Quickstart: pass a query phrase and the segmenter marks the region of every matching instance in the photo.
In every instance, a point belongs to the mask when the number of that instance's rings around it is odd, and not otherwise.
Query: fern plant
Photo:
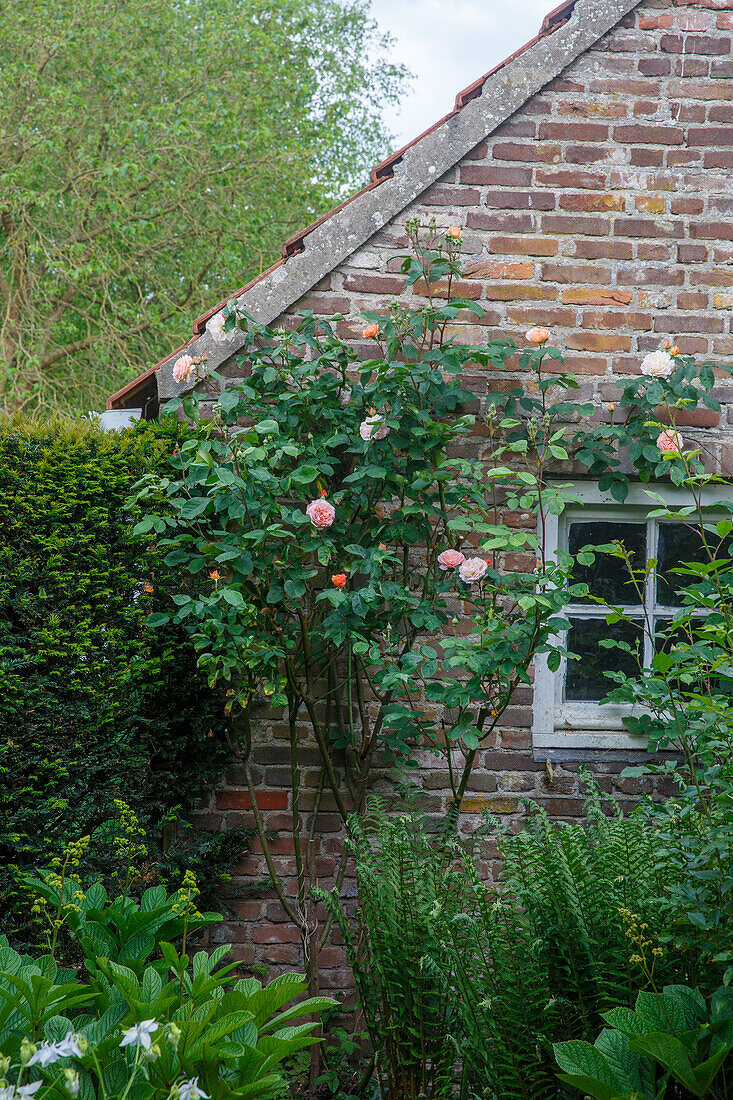
[[[335,897],[321,895],[340,924],[372,1042],[381,1091],[391,1099],[493,1096],[500,1100],[553,1100],[568,1095],[557,1077],[552,1043],[565,1038],[592,1040],[603,1025],[602,1013],[617,1005],[631,1006],[647,978],[632,960],[634,949],[621,909],[656,931],[652,899],[659,894],[657,839],[637,815],[625,816],[612,802],[604,809],[596,792],[588,799],[584,824],[553,823],[536,807],[523,831],[514,837],[489,820],[468,844],[454,835],[429,834],[427,819],[415,811],[391,819],[377,801],[365,821],[351,821],[351,844],[359,881],[359,908],[351,919]],[[695,959],[666,954],[656,961],[656,978],[662,982],[687,980],[696,973]],[[487,883],[478,870],[486,858],[485,841],[497,837],[502,866],[497,883]]]

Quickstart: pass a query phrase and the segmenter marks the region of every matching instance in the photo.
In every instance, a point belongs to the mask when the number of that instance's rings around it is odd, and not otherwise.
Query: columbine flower
[[[64,1070],[65,1082],[65,1090],[72,1098],[72,1100],[77,1097],[80,1090],[80,1084],[79,1073],[74,1069],[68,1068]]]
[[[461,565],[466,560],[464,554],[454,549],[447,549],[440,554],[437,559],[440,569],[444,571],[450,571]]]
[[[64,1041],[59,1043],[51,1042],[42,1042],[28,1061],[28,1066],[39,1065],[43,1068],[54,1064],[61,1058],[68,1056]]]
[[[473,557],[464,560],[459,567],[459,575],[462,581],[468,584],[471,584],[479,580],[484,576],[488,569],[488,565],[485,559],[477,557]]]
[[[660,452],[668,454],[677,454],[681,453],[683,445],[683,440],[679,433],[669,430],[664,430],[657,436],[656,445]]]
[[[209,573],[210,578],[216,583],[220,580],[220,573],[216,570],[214,570]]]
[[[369,324],[363,331],[362,335],[364,339],[374,339],[378,336],[379,330],[379,325],[375,322]]]
[[[152,1043],[151,1035],[159,1028],[158,1022],[152,1019],[143,1021],[131,1027],[124,1032],[119,1046],[122,1047],[130,1045],[141,1046],[146,1050],[150,1050]]]
[[[19,1087],[15,1091],[15,1097],[19,1098],[19,1100],[27,1100],[40,1088],[43,1083],[42,1079]],[[12,1089],[8,1091],[12,1092]]]
[[[336,513],[333,505],[328,501],[324,499],[317,499],[310,502],[306,509],[306,513],[310,519],[312,524],[318,529],[324,529],[330,527],[334,522]]]
[[[195,368],[194,359],[189,355],[185,355],[180,357],[175,361],[173,369],[173,377],[176,383],[180,383],[188,381]]]
[[[540,345],[546,342],[550,339],[550,332],[546,328],[538,327],[534,327],[526,332],[525,336],[528,342],[538,345]]]
[[[179,1100],[208,1100],[208,1095],[201,1088],[198,1082],[198,1078],[195,1077],[183,1082],[178,1085],[178,1094]]]
[[[381,542],[379,544],[379,550],[382,551],[386,551],[387,547],[385,543]]]
[[[334,585],[339,588],[345,587],[347,580],[346,574],[337,574],[331,576],[331,580]]]
[[[223,344],[229,342],[237,338],[238,332],[236,325],[227,332],[224,327],[226,322],[223,312],[219,312],[210,318],[206,325],[206,329],[209,334],[216,344]]]
[[[641,373],[647,376],[658,378],[666,377],[670,375],[674,368],[674,361],[668,352],[660,350],[655,352],[647,354],[643,360],[640,367]]]
[[[374,415],[366,418],[361,424],[359,429],[359,433],[362,439],[366,441],[373,439],[383,439],[389,434],[389,428],[384,422],[384,418],[378,415]]]

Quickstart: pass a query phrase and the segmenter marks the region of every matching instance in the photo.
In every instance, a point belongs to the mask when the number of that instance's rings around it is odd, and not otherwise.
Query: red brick
[[[730,39],[706,36],[684,35],[670,35],[662,35],[660,43],[661,50],[666,53],[690,55],[726,55],[731,53],[731,44]]]
[[[547,163],[556,163],[562,160],[562,154],[561,147],[557,145],[508,143],[498,142],[493,147],[493,156],[495,160],[502,160],[532,162],[537,161]]]
[[[704,200],[697,198],[687,198],[677,197],[672,199],[671,204],[671,214],[690,214],[694,215],[701,214],[704,208]]]
[[[436,206],[477,206],[480,200],[480,192],[472,188],[459,186],[436,185],[428,190],[420,199],[421,205]]]
[[[568,304],[595,304],[599,305],[622,304],[629,304],[633,296],[631,292],[615,288],[607,288],[587,287],[570,289],[563,291],[561,297],[562,302]]]
[[[491,208],[504,209],[529,209],[550,210],[555,208],[555,196],[546,192],[512,191],[488,191],[483,200],[484,205]]]
[[[593,311],[582,313],[582,326],[587,329],[601,329],[605,330],[632,329],[639,331],[648,331],[652,329],[652,318],[650,314],[639,313],[630,311],[624,312],[607,312]]]
[[[659,237],[683,237],[683,229],[681,225],[675,223],[670,227],[648,219],[617,218],[614,223],[614,232],[615,236],[652,238]]]
[[[722,168],[729,169],[733,168],[733,150],[716,150],[714,151],[709,151],[704,154],[704,164],[705,168]]]
[[[560,214],[542,214],[542,231],[552,234],[568,234],[574,237],[583,236],[604,236],[609,234],[611,222],[609,219],[601,217],[576,217]]]
[[[663,214],[665,210],[666,201],[664,196],[656,195],[643,195],[635,197],[635,207],[637,212],[656,214]]]
[[[677,295],[677,304],[678,308],[688,310],[695,310],[706,309],[708,305],[708,294],[697,292],[682,292]]]
[[[724,332],[725,321],[721,318],[704,315],[660,315],[655,318],[654,325],[654,331],[673,334],[682,333],[690,333],[695,334],[708,333],[712,334]]]
[[[608,239],[602,240],[580,240],[575,242],[574,249],[574,255],[579,258],[589,259],[610,258],[622,260],[629,260],[633,258],[633,247],[631,243],[623,241]]]
[[[657,262],[670,260],[671,252],[669,245],[663,244],[655,244],[644,241],[640,241],[637,245],[637,259],[647,261]]]
[[[522,262],[514,263],[503,261],[495,261],[483,261],[469,264],[464,267],[462,274],[467,278],[510,279],[531,279],[534,274],[534,264],[530,262]]]
[[[670,29],[673,25],[673,16],[670,14],[660,15],[656,15],[640,13],[639,22],[640,29],[648,30],[659,29]]]
[[[676,127],[656,125],[631,124],[614,126],[614,140],[623,143],[636,143],[654,145],[680,145],[684,143],[685,137],[684,131]]]
[[[583,188],[595,190],[604,188],[606,182],[606,175],[602,173],[585,172],[581,170],[565,169],[557,170],[536,168],[536,183],[553,187],[566,188]]]
[[[222,809],[251,810],[252,805],[249,793],[245,791],[222,790],[217,794],[217,808]],[[257,805],[261,809],[286,809],[288,805],[288,796],[286,791],[276,791],[267,790],[256,792]]]
[[[461,280],[454,280],[451,287],[451,294],[473,300],[478,299],[481,295],[481,286],[472,282],[465,282]],[[440,280],[430,285],[431,296],[435,298],[445,299],[448,295],[448,280]],[[415,295],[427,297],[428,293],[427,283],[421,279],[415,282],[413,289]]]
[[[716,25],[718,29],[727,30],[733,30],[733,14],[721,14],[717,16]]]
[[[627,116],[628,108],[624,103],[607,99],[597,99],[590,101],[576,100],[562,101],[557,105],[557,110],[560,115],[567,115],[573,117],[593,118],[602,117],[618,118]]]
[[[587,193],[570,193],[562,195],[560,201],[561,208],[572,211],[625,211],[625,197],[621,195],[605,193],[595,194]]]
[[[387,275],[367,273],[369,274],[345,274],[343,278],[343,289],[360,293],[367,293],[399,295],[405,287],[405,279]],[[339,311],[349,313],[349,309]]]
[[[534,215],[527,213],[501,213],[477,211],[469,211],[467,215],[467,228],[496,232],[531,233],[534,229]]]
[[[690,224],[689,234],[691,238],[701,239],[724,240],[733,240],[733,222],[706,223],[702,222],[695,222]]]
[[[710,121],[717,122],[733,122],[733,104],[726,103],[716,105],[709,108],[708,115]]]
[[[595,352],[612,351],[629,351],[631,347],[631,337],[626,335],[584,332],[573,332],[567,336],[565,342],[567,347],[571,349]]]
[[[488,246],[490,251],[496,253],[541,256],[549,256],[557,254],[559,247],[559,242],[550,238],[540,237],[517,238],[509,237],[494,237],[489,239]]]
[[[733,127],[690,127],[687,136],[687,141],[690,146],[729,146],[733,145]]]
[[[668,82],[668,96],[717,101],[733,99],[733,88],[724,82],[692,81],[673,81]]]
[[[462,165],[460,172],[461,183],[483,186],[497,186],[520,187],[532,185],[532,168],[502,167],[483,164]]]
[[[645,76],[662,76],[671,73],[671,64],[670,60],[666,58],[655,57],[653,58],[644,58],[639,61],[638,65],[638,69],[641,74]],[[649,94],[648,89],[645,94]]]
[[[660,149],[654,149],[642,146],[632,146],[630,153],[630,163],[635,166],[646,167],[661,167],[664,162],[664,152]]]
[[[694,244],[684,244],[680,243],[677,247],[677,259],[678,263],[703,263],[707,261],[708,253],[707,246]]]
[[[553,308],[518,306],[507,309],[507,316],[509,321],[516,324],[534,325],[539,324],[564,327],[574,327],[576,318],[574,311]]]
[[[607,146],[597,146],[569,145],[566,150],[565,159],[568,163],[575,164],[590,164],[602,162],[610,159],[612,155],[612,149]],[[559,156],[556,161],[561,159]]]
[[[484,286],[483,298],[487,300],[500,301],[530,300],[545,301],[555,301],[558,296],[558,291],[545,285],[539,286],[530,285],[526,283],[514,284],[497,284],[491,283]]]
[[[542,264],[542,279],[548,281],[569,284],[587,283],[602,284],[611,284],[611,270],[592,265],[554,264]]]

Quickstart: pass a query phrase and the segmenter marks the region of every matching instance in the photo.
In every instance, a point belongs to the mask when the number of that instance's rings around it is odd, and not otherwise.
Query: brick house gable
[[[638,372],[642,356],[673,336],[684,354],[733,361],[733,0],[642,0],[638,3],[579,0],[568,22],[540,38],[483,84],[483,91],[411,148],[389,177],[312,229],[295,253],[237,296],[257,320],[292,326],[298,309],[312,309],[317,315],[342,314],[338,332],[368,356],[372,347],[362,340],[362,309],[385,310],[393,297],[413,307],[422,301],[389,258],[405,247],[404,222],[416,216],[464,226],[463,294],[486,307],[485,318],[454,328],[453,338],[472,342],[504,334],[520,342],[527,326],[546,323],[581,382],[579,400],[595,402],[598,417],[609,418],[618,379]],[[640,780],[618,777],[632,754],[609,743],[571,752],[535,751],[532,691],[519,689],[493,745],[480,751],[463,808],[469,831],[486,808],[508,820],[520,816],[520,798],[532,797],[551,814],[572,818],[583,806],[577,768],[588,762],[604,789],[627,801],[641,790]],[[234,901],[238,918],[222,930],[243,962],[292,967],[301,961],[297,933],[272,899]],[[262,712],[254,761],[267,825],[286,834],[289,805],[282,778],[288,747],[286,724]],[[730,477],[733,386],[721,383],[715,391],[723,411],[699,409],[680,422],[684,432],[701,441],[719,470]],[[248,824],[251,806],[240,766],[233,762],[225,783],[200,818],[207,828]],[[341,820],[325,799],[313,841],[317,875],[327,885],[343,848]],[[428,813],[444,813],[449,786],[434,758],[426,753],[420,760],[421,807]],[[114,403],[137,403],[135,386],[157,385],[161,399],[182,392],[171,380],[177,351]],[[200,331],[186,347],[193,354],[210,353],[209,363],[236,377],[231,346],[222,348]],[[350,983],[338,944],[329,942],[322,956],[324,987],[347,988]],[[478,368],[463,379],[477,397],[478,421],[494,378]],[[263,876],[263,864],[256,845],[232,884]],[[292,837],[281,836],[277,853],[286,862],[292,858]],[[300,803],[308,810],[315,802],[305,773]],[[480,422],[472,446],[481,454]]]

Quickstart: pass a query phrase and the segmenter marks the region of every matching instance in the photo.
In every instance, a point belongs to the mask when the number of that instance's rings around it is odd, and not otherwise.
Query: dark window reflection
[[[671,620],[658,619],[655,624],[654,652],[670,653],[678,646],[675,656],[675,666],[667,672],[667,679],[671,686],[688,692],[721,694],[729,696],[733,695],[733,678],[721,674],[717,669],[708,677],[704,679],[699,676],[700,666],[700,657],[689,651],[692,646],[709,644],[709,640],[697,632],[704,628],[704,618],[694,619],[692,624],[673,626]],[[711,663],[725,651],[713,646],[710,657]],[[695,678],[681,676],[688,671],[694,674]]]
[[[600,643],[604,638],[628,642],[633,647],[638,643],[643,651],[643,635],[639,625],[623,622],[609,625],[602,620],[571,620],[571,628],[568,633],[567,649],[578,656],[579,660],[568,660],[566,679],[566,700],[597,701],[604,698],[615,684],[603,674],[607,671],[622,671],[628,676],[636,676],[639,671],[639,663],[635,656],[619,649],[602,647]]]
[[[689,575],[681,575],[675,572],[676,568],[685,562],[703,562],[708,560],[698,529],[691,529],[679,524],[669,523],[660,523],[659,528],[657,554],[657,603],[666,606],[675,606],[682,602],[677,594],[680,589],[696,582],[697,578]]]
[[[630,578],[626,562],[603,552],[596,555],[592,565],[583,565],[577,562],[573,572],[574,582],[587,584],[591,594],[614,606],[634,605],[642,602]],[[570,553],[575,556],[585,545],[603,545],[620,540],[630,554],[634,569],[643,569],[646,561],[646,524],[593,521],[583,522],[571,522],[569,526],[568,547]],[[574,598],[575,603],[592,603],[590,599]]]

